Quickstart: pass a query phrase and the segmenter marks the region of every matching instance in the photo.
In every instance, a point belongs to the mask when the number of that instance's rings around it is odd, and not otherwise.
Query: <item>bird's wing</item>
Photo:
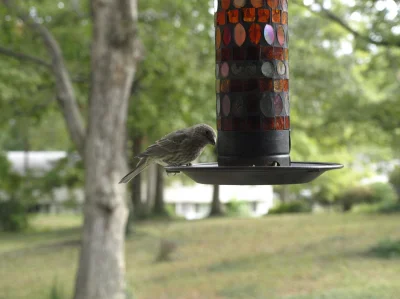
[[[177,151],[182,143],[188,136],[185,130],[178,130],[180,131],[173,132],[165,136],[147,148],[144,152],[136,157],[143,158],[141,157],[151,156],[155,157],[159,156],[163,156],[167,154],[173,153]]]

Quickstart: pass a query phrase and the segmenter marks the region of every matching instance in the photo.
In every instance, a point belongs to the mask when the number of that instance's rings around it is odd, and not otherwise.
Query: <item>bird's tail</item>
[[[146,168],[147,168],[150,163],[149,159],[146,157],[145,157],[141,159],[136,166],[136,168],[123,177],[119,183],[119,184],[123,183],[127,183],[140,173]]]

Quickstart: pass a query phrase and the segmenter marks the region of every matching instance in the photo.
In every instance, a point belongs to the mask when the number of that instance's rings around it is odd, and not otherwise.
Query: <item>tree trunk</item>
[[[221,216],[225,213],[223,213],[222,204],[221,204],[219,195],[220,187],[219,185],[213,185],[213,193],[211,207],[210,213],[209,215],[210,217],[215,216]]]
[[[161,165],[157,165],[156,178],[156,188],[155,199],[153,209],[153,214],[157,216],[167,216],[168,214],[165,208],[164,197],[164,169]]]
[[[141,219],[146,217],[146,212],[145,207],[142,202],[142,174],[138,174],[132,181],[131,186],[131,198],[133,209],[134,218]],[[133,155],[134,157],[140,154],[142,148],[143,136],[137,136],[133,138]],[[133,169],[136,165],[137,161],[132,160],[133,162],[130,168]]]
[[[92,0],[93,36],[91,55],[91,63],[92,71],[88,126],[85,147],[85,192],[86,198],[84,210],[85,217],[79,267],[77,274],[75,293],[75,299],[121,299],[126,298],[124,249],[125,228],[128,212],[126,201],[126,191],[125,186],[118,183],[122,176],[127,172],[125,151],[126,147],[126,137],[125,133],[127,116],[128,100],[136,66],[134,57],[137,16],[137,5],[136,0],[120,0],[112,1]]]

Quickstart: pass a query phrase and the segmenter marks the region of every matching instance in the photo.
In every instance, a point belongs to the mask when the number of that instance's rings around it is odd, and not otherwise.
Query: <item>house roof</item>
[[[44,172],[50,170],[55,162],[67,156],[67,152],[63,151],[31,151],[27,152],[21,151],[11,151],[7,153],[7,160],[11,163],[12,169],[16,172],[20,174],[24,174],[27,169],[35,171]]]

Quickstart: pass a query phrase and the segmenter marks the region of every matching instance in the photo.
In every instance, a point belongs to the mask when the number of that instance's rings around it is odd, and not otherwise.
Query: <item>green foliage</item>
[[[400,202],[400,168],[398,165],[390,174],[389,178],[389,182],[392,184],[395,189],[397,193],[397,197],[399,202]]]
[[[375,246],[372,247],[369,251],[370,254],[378,257],[385,258],[400,258],[400,240],[394,240],[388,239],[380,242]]]
[[[235,217],[245,217],[250,216],[250,211],[248,202],[234,199],[234,200],[229,201],[225,206],[226,215],[228,216]]]
[[[390,185],[382,183],[375,183],[368,185],[359,185],[345,190],[339,195],[337,199],[337,203],[341,205],[344,211],[349,211],[356,204],[364,203],[371,204],[381,202],[391,203],[396,199],[396,195],[393,189]]]
[[[278,214],[297,213],[308,213],[312,212],[312,207],[311,203],[305,200],[295,200],[297,201],[283,202],[279,203],[278,205],[269,210],[268,214]]]
[[[14,232],[18,232],[23,230],[28,227],[28,215],[26,207],[21,200],[12,200],[0,201],[0,231]]]

